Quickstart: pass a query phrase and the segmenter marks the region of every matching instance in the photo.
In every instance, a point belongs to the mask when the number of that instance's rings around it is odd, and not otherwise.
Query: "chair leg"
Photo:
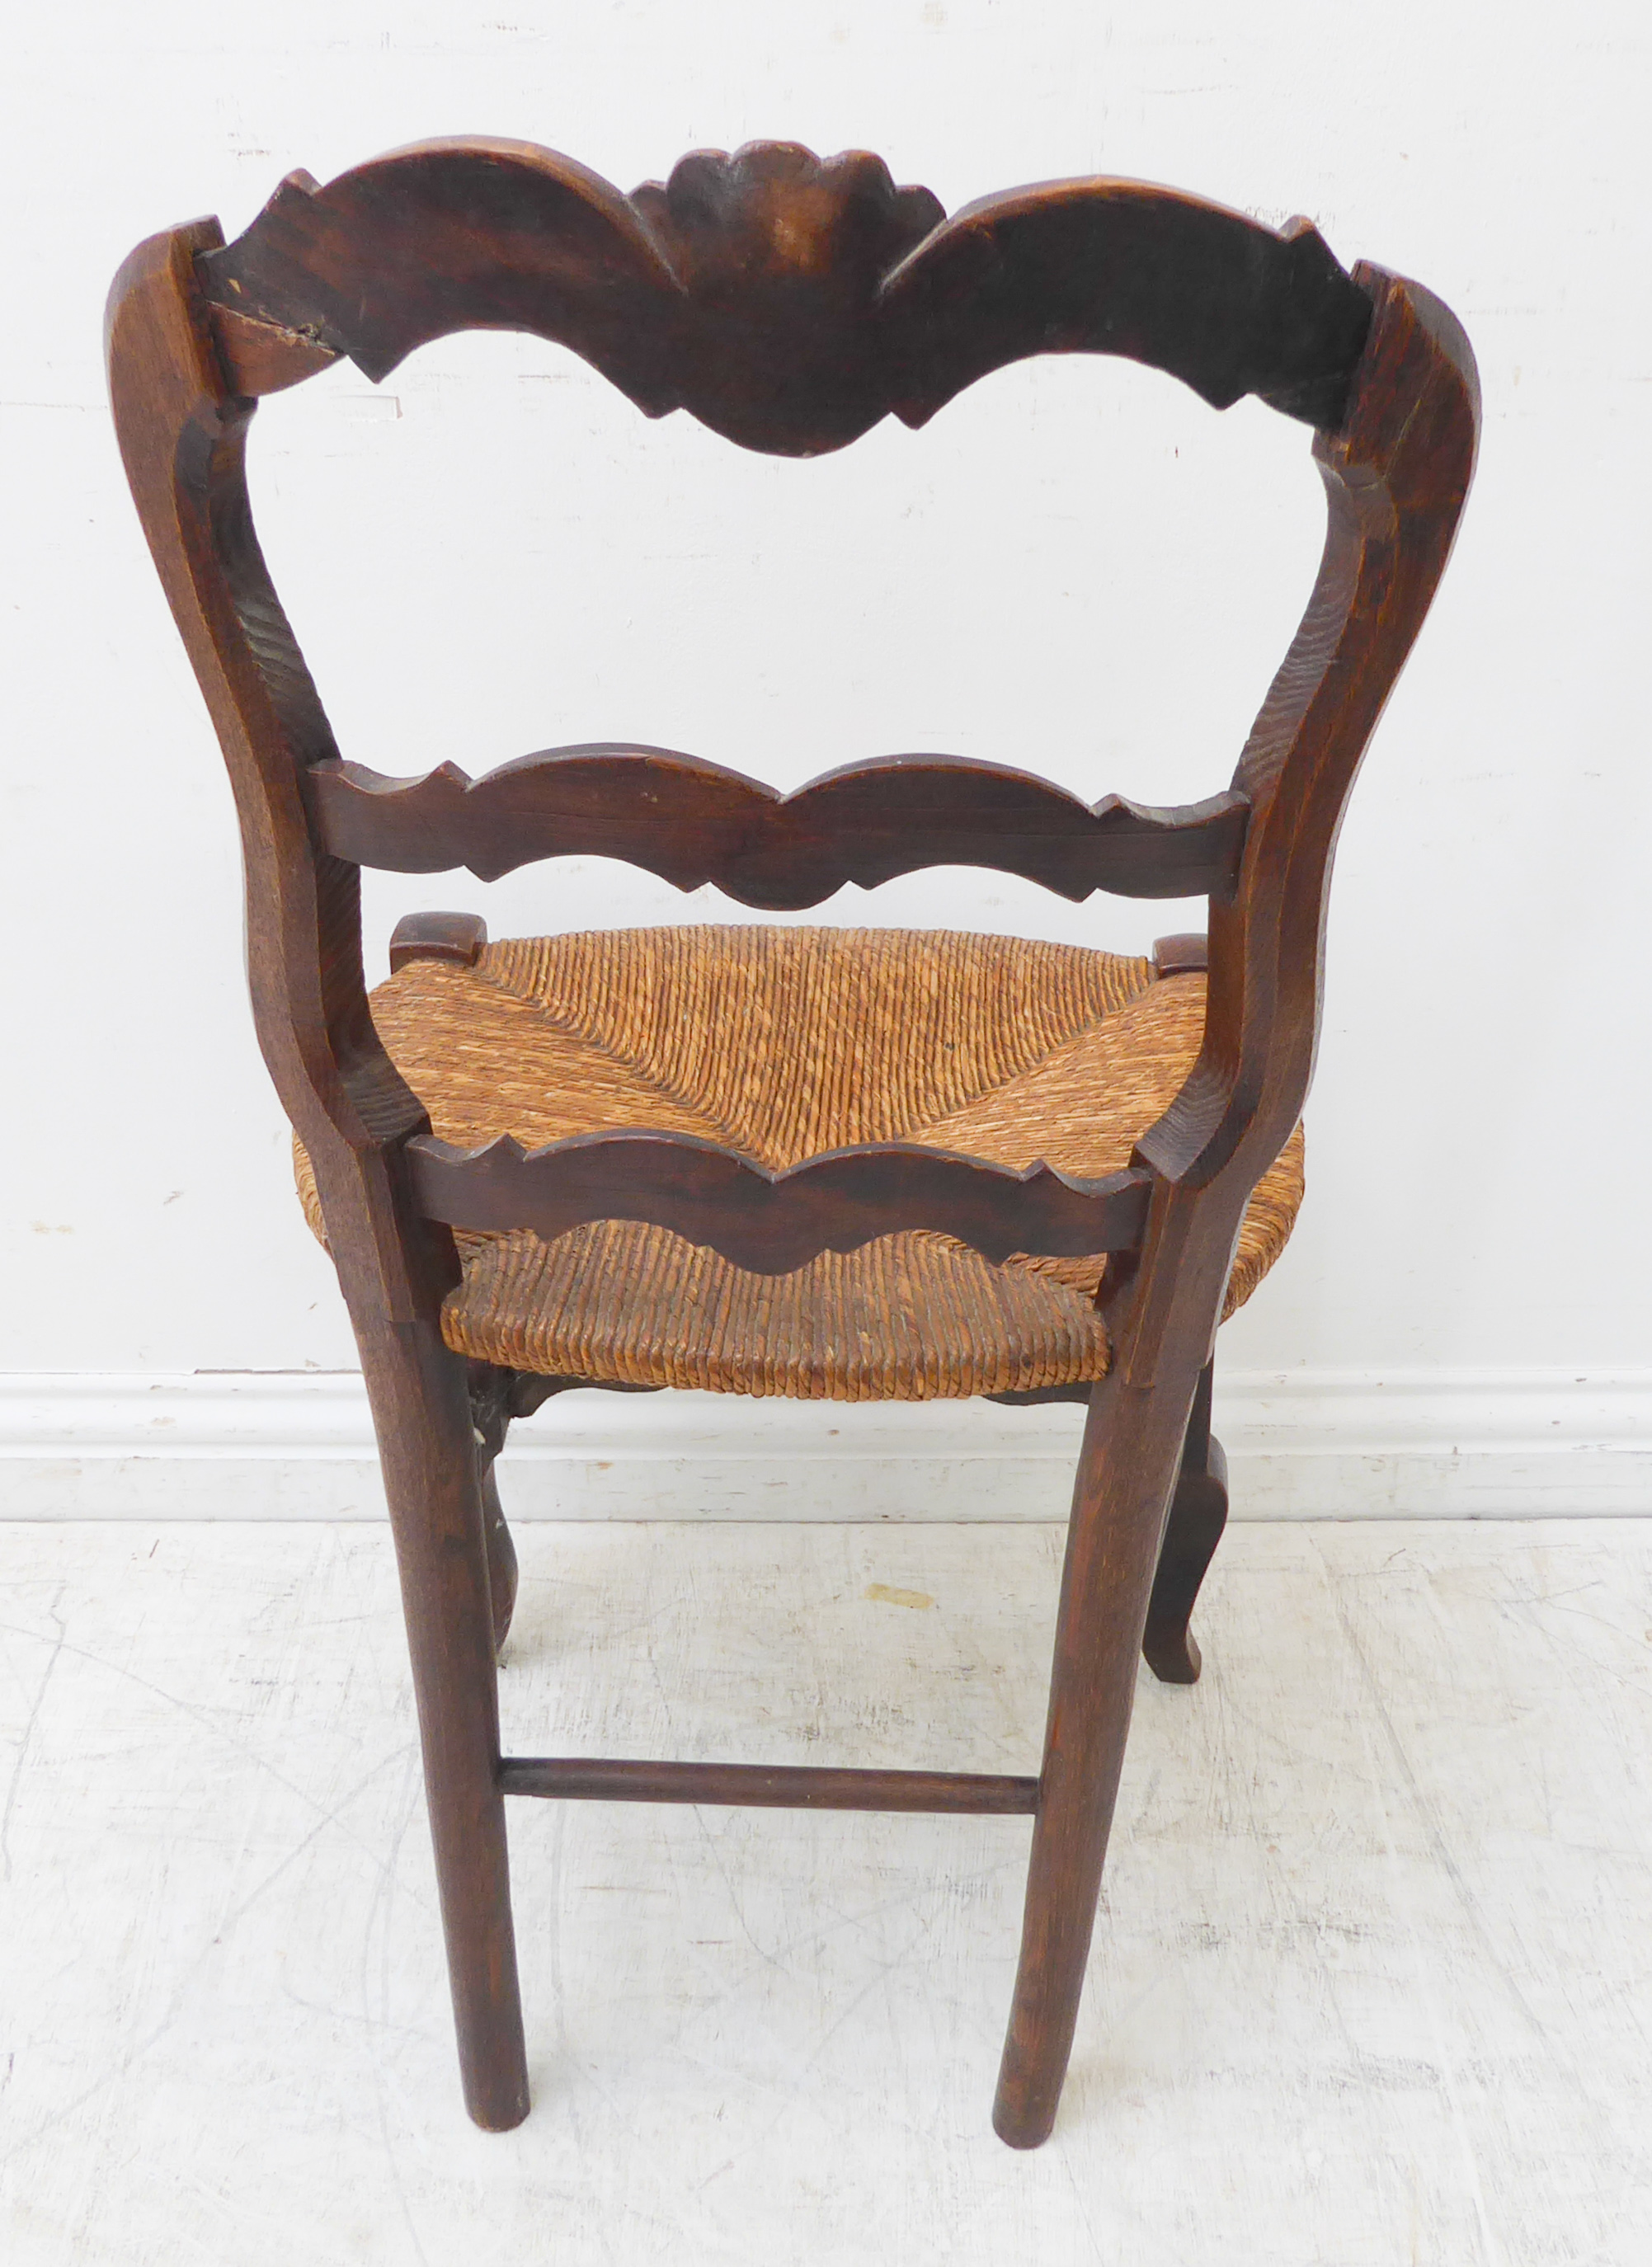
[[[511,1625],[518,1586],[518,1564],[514,1544],[501,1503],[492,1458],[482,1467],[479,1450],[479,1478],[483,1515],[488,1564],[493,1641],[496,1658],[501,1654]]]
[[[502,1653],[511,1623],[518,1587],[518,1567],[516,1552],[498,1493],[495,1465],[503,1446],[512,1415],[516,1373],[474,1360],[467,1365],[467,1383],[486,1543],[496,1658]]]
[[[1142,1648],[1148,1664],[1159,1680],[1180,1684],[1197,1682],[1201,1668],[1200,1651],[1188,1627],[1192,1610],[1225,1528],[1228,1515],[1227,1466],[1223,1451],[1210,1432],[1213,1364],[1206,1364],[1196,1391],[1149,1603]]]
[[[494,1616],[476,1450],[464,1363],[446,1351],[434,1320],[371,1319],[357,1333],[378,1439],[397,1552],[421,1732],[424,1771],[466,2105],[473,2119],[486,2130],[504,2131],[522,2122],[530,2107],[510,1902],[503,1799],[498,1783],[499,1735]]]
[[[994,2111],[995,2130],[1012,2147],[1037,2147],[1052,2131],[1070,2053],[1132,1708],[1137,1662],[1170,1494],[1197,1382],[1191,1370],[1181,1383],[1165,1376],[1151,1388],[1132,1387],[1111,1374],[1092,1392],[1076,1486],[1058,1617],[1043,1766],[1031,1852],[1019,1965]]]

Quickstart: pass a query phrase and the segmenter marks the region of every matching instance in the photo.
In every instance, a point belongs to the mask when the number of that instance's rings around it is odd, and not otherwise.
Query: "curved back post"
[[[1134,1159],[1155,1175],[1154,1204],[1141,1267],[1114,1269],[1114,1300],[1129,1278],[1127,1375],[1144,1383],[1154,1376],[1173,1314],[1209,1292],[1193,1257],[1206,1248],[1222,1282],[1248,1194],[1294,1126],[1308,1092],[1319,1031],[1324,930],[1335,841],[1363,752],[1426,615],[1450,551],[1476,459],[1480,399],[1473,356],[1457,319],[1422,287],[1363,263],[1355,272],[1373,295],[1376,316],[1340,431],[1317,433],[1313,451],[1326,489],[1329,527],[1320,568],[1303,619],[1243,751],[1232,783],[1250,802],[1250,824],[1236,888],[1211,898],[1206,1030],[1200,1061],[1165,1115],[1138,1143]]]

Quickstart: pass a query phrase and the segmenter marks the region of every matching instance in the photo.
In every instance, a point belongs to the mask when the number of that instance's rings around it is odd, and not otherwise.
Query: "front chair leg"
[[[486,1544],[495,1653],[501,1653],[510,1626],[518,1588],[518,1558],[498,1493],[494,1466],[503,1446],[511,1416],[518,1413],[513,1403],[517,1373],[480,1360],[467,1364],[467,1385]]]
[[[1210,1433],[1213,1363],[1206,1364],[1196,1391],[1149,1603],[1142,1647],[1147,1663],[1159,1680],[1180,1684],[1196,1682],[1202,1668],[1200,1649],[1189,1629],[1192,1610],[1225,1528],[1228,1515],[1227,1466],[1222,1446]]]
[[[1094,1387],[1077,1475],[1058,1617],[1046,1741],[1027,1883],[1021,1951],[994,2114],[995,2130],[1012,2147],[1037,2147],[1052,2130],[1070,2053],[1132,1708],[1136,1668],[1169,1498],[1197,1381],[1191,1370],[1147,1388],[1125,1385],[1115,1371]]]

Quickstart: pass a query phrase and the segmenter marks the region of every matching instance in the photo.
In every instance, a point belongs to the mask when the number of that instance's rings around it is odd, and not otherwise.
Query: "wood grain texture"
[[[956,1237],[995,1262],[1020,1251],[1078,1257],[1132,1246],[1139,1239],[1148,1207],[1149,1178],[1131,1170],[1093,1182],[1074,1181],[1042,1164],[1022,1171],[910,1144],[876,1144],[831,1153],[782,1172],[691,1135],[622,1132],[578,1136],[529,1152],[508,1134],[477,1150],[462,1150],[427,1134],[410,1141],[407,1152],[417,1200],[428,1218],[490,1234],[525,1227],[547,1242],[591,1220],[635,1219],[670,1229],[757,1274],[789,1274],[823,1251],[847,1251],[900,1229],[923,1229]]]
[[[202,249],[199,268],[207,300],[235,319],[218,336],[233,385],[249,394],[297,381],[325,356],[345,355],[378,381],[421,344],[457,330],[486,327],[532,331],[581,354],[651,416],[681,407],[743,446],[805,456],[843,446],[892,411],[914,427],[985,373],[1036,353],[1117,353],[1175,374],[1217,407],[1251,393],[1315,425],[1336,424],[1370,322],[1370,303],[1304,220],[1278,232],[1206,200],[1107,177],[1011,190],[970,205],[949,220],[928,189],[896,187],[880,159],[855,150],[823,161],[798,144],[769,142],[685,157],[665,184],[646,183],[630,197],[562,154],[523,143],[464,138],[422,143],[353,169],[323,187],[296,172],[234,244]]]
[[[1037,1808],[1037,1778],[926,1772],[604,1759],[505,1757],[500,1765],[500,1784],[505,1794],[575,1799],[917,1814],[1031,1815]]]
[[[331,855],[359,865],[406,872],[446,871],[461,865],[489,882],[533,860],[560,855],[617,856],[688,891],[710,882],[743,904],[769,911],[814,906],[849,882],[868,889],[925,866],[971,864],[1017,874],[1076,902],[1099,890],[1152,899],[1231,890],[1242,855],[1248,803],[1231,789],[1183,808],[1153,809],[1111,794],[1091,805],[1035,775],[985,762],[937,756],[890,756],[829,771],[788,795],[723,767],[664,750],[611,745],[540,752],[473,779],[450,762],[415,780],[390,779],[354,763],[325,761],[308,773],[305,788],[320,840]]]

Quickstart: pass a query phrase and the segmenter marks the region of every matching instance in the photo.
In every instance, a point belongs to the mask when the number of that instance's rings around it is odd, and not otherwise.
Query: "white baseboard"
[[[1083,1414],[1075,1405],[1012,1411],[984,1403],[845,1406],[684,1394],[644,1396],[572,1393],[516,1428],[501,1473],[508,1509],[517,1517],[993,1521],[1065,1517]],[[1652,1371],[1576,1374],[1535,1370],[1218,1372],[1216,1429],[1227,1449],[1237,1518],[1600,1515],[1652,1514]],[[384,1510],[362,1383],[355,1373],[19,1374],[0,1376],[0,1517],[372,1519]]]

